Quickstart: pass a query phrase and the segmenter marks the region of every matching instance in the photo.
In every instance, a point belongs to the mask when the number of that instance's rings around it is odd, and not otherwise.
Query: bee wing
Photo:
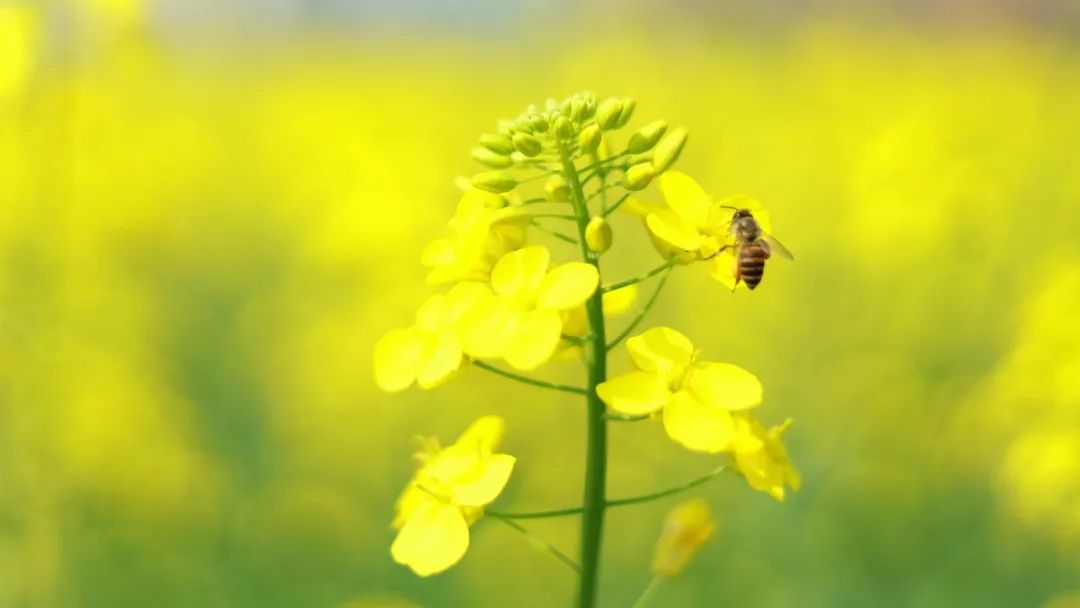
[[[778,253],[782,256],[794,262],[794,256],[787,248],[774,237],[770,235],[763,235],[764,240],[768,243],[772,252]]]

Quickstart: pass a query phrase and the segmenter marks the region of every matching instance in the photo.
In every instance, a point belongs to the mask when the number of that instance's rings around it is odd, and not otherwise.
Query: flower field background
[[[469,554],[448,574],[421,580],[390,560],[392,506],[412,470],[413,434],[453,437],[480,415],[497,414],[508,421],[502,447],[517,457],[517,472],[496,504],[507,511],[580,505],[584,412],[581,400],[525,389],[477,369],[440,389],[385,395],[372,381],[371,347],[385,329],[409,323],[416,304],[433,292],[417,259],[424,244],[441,235],[461,193],[452,178],[482,170],[468,156],[476,137],[531,102],[584,89],[638,99],[635,126],[672,116],[691,133],[679,163],[710,192],[751,193],[771,210],[773,232],[797,255],[797,262],[771,261],[760,289],[731,294],[699,268],[676,268],[652,316],[655,324],[677,324],[719,360],[736,360],[764,381],[763,416],[796,419],[785,438],[804,485],[782,505],[725,477],[695,489],[721,520],[715,537],[683,575],[657,592],[657,606],[1070,606],[1080,592],[1080,51],[1077,19],[1051,27],[1005,21],[913,24],[879,16],[812,15],[761,24],[624,14],[613,28],[603,10],[583,8],[570,28],[540,10],[445,27],[410,21],[389,30],[269,26],[243,37],[208,28],[165,28],[162,6],[88,0],[0,5],[0,606],[565,606],[574,590],[566,571],[509,529],[486,520],[474,526]],[[702,476],[716,461],[678,448],[651,422],[611,424],[610,495],[633,495]],[[652,551],[670,500],[610,511],[600,580],[607,606],[630,605],[648,581]],[[637,274],[658,260],[638,217],[619,212],[604,270],[614,279]],[[567,551],[575,551],[577,521],[540,521],[533,528]],[[581,369],[570,357],[547,364],[546,377],[574,382]],[[621,351],[615,351],[612,373],[630,369]],[[660,200],[654,185],[638,198]]]

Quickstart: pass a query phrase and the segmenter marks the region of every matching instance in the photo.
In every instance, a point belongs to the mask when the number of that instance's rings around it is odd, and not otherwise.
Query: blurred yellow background
[[[448,573],[422,581],[389,559],[393,502],[411,473],[414,434],[452,439],[480,413],[507,418],[506,448],[520,463],[499,509],[530,510],[579,504],[585,416],[578,400],[517,385],[475,369],[437,391],[382,395],[371,379],[371,347],[385,330],[406,324],[427,293],[418,252],[443,232],[459,195],[453,178],[480,170],[467,155],[477,136],[532,103],[586,89],[638,99],[634,126],[662,117],[692,133],[679,165],[714,195],[750,193],[770,208],[775,230],[799,261],[772,263],[761,289],[732,295],[696,267],[678,268],[651,319],[687,332],[713,359],[737,362],[763,379],[765,422],[796,418],[787,440],[805,487],[782,505],[726,477],[696,490],[721,517],[721,531],[683,576],[659,591],[658,606],[1038,606],[1080,589],[1080,40],[1080,13],[1066,2],[916,5],[768,3],[764,6],[627,3],[558,4],[334,2],[226,3],[132,0],[46,0],[0,3],[0,606],[372,606],[391,601],[426,606],[568,605],[574,584],[565,569],[502,525],[478,522],[467,558]],[[655,424],[614,425],[609,492],[622,497],[698,477],[716,464],[673,445]],[[652,547],[670,501],[613,510],[608,519],[601,587],[604,606],[628,606],[647,583]],[[657,264],[637,218],[615,218],[616,246],[605,258],[605,276],[621,279]],[[578,522],[567,518],[531,527],[573,553]],[[580,368],[570,359],[550,364],[549,377],[574,381]]]

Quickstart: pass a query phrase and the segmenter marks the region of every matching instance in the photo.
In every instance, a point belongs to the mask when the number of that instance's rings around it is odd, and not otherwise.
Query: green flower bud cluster
[[[474,176],[471,185],[482,190],[500,194],[506,193],[536,176],[519,177],[517,172],[553,170],[558,168],[564,155],[572,160],[583,159],[582,164],[595,166],[602,180],[613,172],[621,172],[613,181],[629,191],[640,191],[674,164],[686,143],[687,131],[683,128],[670,128],[665,120],[653,120],[631,134],[621,150],[609,140],[614,133],[628,124],[636,110],[636,100],[626,97],[610,97],[602,100],[589,91],[572,95],[562,100],[548,99],[542,108],[532,105],[514,119],[499,122],[497,132],[482,135],[471,153],[472,158],[489,169]],[[570,199],[565,180],[560,177],[548,181],[543,188],[549,201],[562,202]]]

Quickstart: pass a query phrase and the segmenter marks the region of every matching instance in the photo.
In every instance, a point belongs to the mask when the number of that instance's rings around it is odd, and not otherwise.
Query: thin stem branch
[[[638,327],[653,307],[658,299],[660,293],[671,275],[671,271],[675,266],[668,266],[663,272],[659,281],[646,303],[624,330],[615,338],[608,343],[606,348],[609,352]]]
[[[548,553],[573,570],[580,575],[581,571],[580,567],[575,561],[553,545],[510,519],[488,512],[487,515],[491,516],[522,534],[537,549]]]
[[[718,467],[708,474],[681,485],[648,494],[622,499],[608,501],[607,505],[610,507],[623,506],[648,502],[682,492],[693,488],[703,484],[718,476],[729,468],[726,464]]]
[[[618,186],[615,182],[610,184],[603,184],[596,190],[587,196],[587,200],[591,201],[597,197],[604,194],[608,190],[614,188]]]
[[[606,507],[617,507],[645,503],[679,493],[701,485],[713,479],[729,469],[728,465],[721,465],[708,474],[677,486],[654,492],[637,496],[610,500],[606,502]],[[552,518],[576,515],[584,512],[584,507],[572,507],[568,508],[531,512],[499,512],[487,511],[487,514],[507,519],[537,519]]]
[[[631,194],[632,193],[628,192],[621,197],[610,207],[603,211],[602,215],[606,217],[613,213],[625,202],[630,198]]]
[[[576,216],[572,214],[546,213],[534,213],[529,215],[533,218],[546,218],[568,220],[572,221],[576,221]]]
[[[578,244],[578,240],[573,237],[547,227],[537,222],[533,221],[532,220],[531,225],[540,230],[558,239],[568,243],[576,245]]]
[[[658,575],[653,577],[649,584],[635,602],[631,608],[643,608],[649,604],[654,596],[664,578]]]
[[[609,420],[623,422],[635,422],[647,420],[651,418],[652,414],[630,415],[607,413],[605,417]]]
[[[630,154],[629,152],[625,151],[585,166],[576,170],[580,174],[591,171],[595,171],[599,168],[606,164],[614,162]]]
[[[484,361],[477,360],[472,363],[477,367],[516,381],[535,386],[550,389],[582,395],[586,395],[587,391],[583,388],[536,379],[498,368]]]
[[[677,263],[677,259],[673,258],[641,275],[626,280],[611,284],[603,285],[600,291],[607,293],[613,291],[632,285],[639,283],[671,268]]]

